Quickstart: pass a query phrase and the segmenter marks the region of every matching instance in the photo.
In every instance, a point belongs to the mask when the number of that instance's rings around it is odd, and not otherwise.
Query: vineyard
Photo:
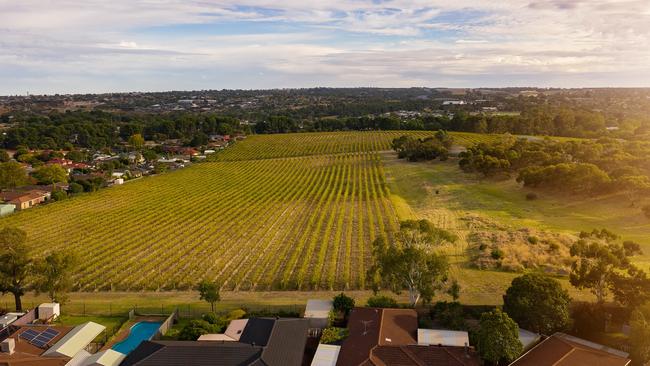
[[[255,135],[248,137],[244,143],[239,143],[215,156],[216,160],[223,161],[231,161],[301,156],[331,154],[346,153],[375,152],[389,150],[393,139],[403,135],[408,135],[423,138],[434,135],[435,131],[368,131],[366,132],[341,132],[307,133],[271,135]],[[492,135],[461,132],[450,132],[455,144],[463,146],[468,146],[475,143],[493,141],[501,137],[501,135]]]
[[[186,290],[202,279],[216,279],[228,290],[316,289],[364,289],[372,240],[396,228],[397,218],[387,187],[379,151],[388,150],[391,139],[403,132],[350,132],[252,136],[217,154],[215,160],[159,176],[145,178],[115,187],[28,210],[0,219],[0,226],[17,226],[27,231],[30,244],[37,255],[63,248],[73,249],[82,260],[75,279],[77,291],[93,291]],[[463,144],[495,138],[487,135],[453,134],[457,143]],[[432,132],[411,132],[422,137]]]

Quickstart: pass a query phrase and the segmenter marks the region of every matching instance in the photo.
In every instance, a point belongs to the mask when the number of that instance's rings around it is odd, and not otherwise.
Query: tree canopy
[[[503,297],[503,310],[523,328],[542,334],[550,334],[562,330],[568,326],[570,319],[569,307],[571,300],[567,291],[563,289],[560,283],[551,277],[541,274],[531,273],[515,278]]]
[[[523,350],[523,346],[519,340],[519,329],[517,323],[505,313],[498,309],[482,314],[479,323],[479,329],[477,337],[477,348],[481,358],[493,364],[497,364],[501,361],[509,363],[519,356]]]
[[[27,282],[32,271],[33,262],[31,257],[29,248],[26,244],[27,234],[22,230],[15,228],[6,227],[0,231],[0,293],[10,293],[14,295],[16,311],[22,311],[22,306],[21,297],[25,294],[28,284]]]

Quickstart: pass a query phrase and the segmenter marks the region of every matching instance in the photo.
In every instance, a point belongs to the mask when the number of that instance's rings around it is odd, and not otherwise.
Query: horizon
[[[0,95],[98,94],[144,90],[155,92],[178,90],[233,89],[256,90],[310,88],[316,85],[333,88],[363,87],[398,88],[420,85],[445,85],[451,88],[487,88],[535,85],[541,88],[650,88],[650,4],[643,0],[617,1],[515,0],[485,4],[462,0],[454,2],[412,0],[309,2],[286,1],[279,4],[266,0],[225,1],[220,3],[172,0],[161,3],[119,0],[110,3],[70,1],[51,3],[30,0],[17,3],[0,3]]]

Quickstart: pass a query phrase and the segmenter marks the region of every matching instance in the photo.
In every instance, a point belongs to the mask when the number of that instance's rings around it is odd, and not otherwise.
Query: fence
[[[153,339],[158,340],[164,335],[168,332],[168,331],[174,324],[178,316],[178,312],[176,309],[161,325],[156,333],[153,337]]]

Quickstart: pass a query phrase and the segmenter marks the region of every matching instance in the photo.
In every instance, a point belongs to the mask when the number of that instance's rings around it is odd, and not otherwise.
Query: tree
[[[144,146],[145,141],[141,134],[134,134],[128,139],[128,144],[132,146],[135,150],[141,150]]]
[[[497,365],[503,360],[509,363],[521,354],[523,347],[519,339],[518,324],[505,313],[498,309],[489,312],[483,313],[480,319],[480,325],[477,338],[477,348],[480,355],[484,360]]]
[[[37,294],[41,292],[46,293],[52,302],[57,302],[62,304],[67,301],[67,293],[72,289],[73,283],[73,274],[78,262],[76,256],[73,252],[65,251],[55,251],[46,256],[45,258],[37,262],[35,266],[35,272],[37,276],[35,283],[35,287]]]
[[[514,279],[503,297],[503,310],[523,328],[539,333],[550,334],[563,329],[569,324],[570,318],[569,307],[571,300],[567,291],[563,289],[560,283],[552,278],[541,274],[526,274]]]
[[[28,281],[32,266],[29,248],[26,244],[27,235],[22,229],[7,227],[0,231],[0,292],[4,293],[11,293],[14,295],[16,311],[22,311],[22,306],[21,297],[24,295],[28,285]]]
[[[10,189],[25,185],[30,181],[27,175],[27,171],[18,163],[9,161],[11,162],[0,163],[0,189],[10,188]]]
[[[355,303],[354,299],[348,296],[341,292],[340,294],[336,295],[333,299],[333,309],[341,314],[346,318],[354,307]]]
[[[214,312],[216,302],[220,301],[219,285],[215,282],[210,282],[205,280],[200,282],[198,286],[198,290],[200,294],[200,299],[208,302],[211,306],[211,311]]]
[[[424,227],[433,226],[425,223],[415,225],[411,222],[404,222],[398,231],[390,242],[385,237],[380,237],[374,241],[372,250],[373,264],[369,269],[368,276],[373,279],[373,290],[378,291],[383,285],[398,294],[405,288],[408,292],[411,306],[415,306],[421,298],[424,302],[430,302],[436,291],[441,289],[446,280],[449,266],[445,256],[435,251],[436,238],[440,237]]]
[[[650,279],[645,271],[631,264],[625,272],[616,271],[612,273],[609,279],[611,291],[616,301],[629,309],[634,309],[650,300]]]
[[[33,173],[34,177],[42,184],[53,185],[60,182],[66,182],[68,177],[68,173],[62,166],[55,164],[51,165],[46,165],[39,168]]]
[[[2,149],[0,149],[0,163],[4,163],[9,161],[11,158],[9,154],[8,154],[6,150]]]
[[[606,298],[613,274],[617,271],[626,269],[629,265],[629,261],[626,255],[625,250],[622,246],[612,242],[588,241],[584,238],[571,245],[570,251],[571,256],[577,258],[572,265],[572,270],[570,274],[570,283],[574,286],[580,289],[587,288],[596,296],[598,303],[603,304]]]
[[[646,305],[636,309],[631,315],[630,322],[631,331],[630,332],[629,340],[631,348],[631,357],[635,364],[642,365],[646,365],[650,359],[650,305]]]
[[[85,161],[87,157],[86,153],[83,152],[79,150],[71,150],[73,151],[69,151],[66,155],[66,158],[73,161],[79,163],[79,162],[83,162]]]
[[[221,329],[216,325],[211,324],[204,320],[191,320],[188,324],[183,327],[179,333],[178,338],[179,340],[190,341],[195,341],[202,335],[210,333],[218,333]]]

